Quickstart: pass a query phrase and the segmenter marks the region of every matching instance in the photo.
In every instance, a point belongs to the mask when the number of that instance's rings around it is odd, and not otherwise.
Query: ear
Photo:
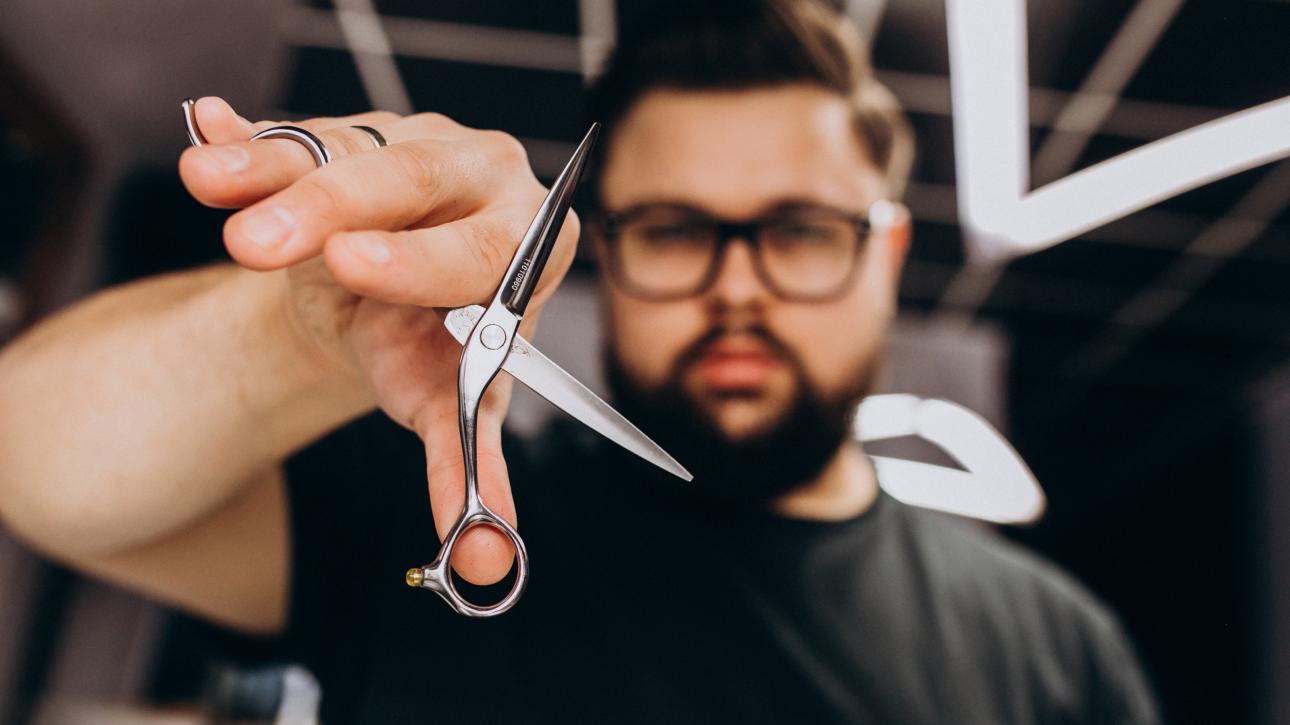
[[[892,278],[898,280],[902,272],[908,251],[911,237],[911,225],[907,212],[901,221],[890,228],[887,234],[887,240]]]
[[[898,202],[882,203],[881,213],[888,217],[882,220],[882,244],[886,245],[887,260],[894,287],[898,287],[900,277],[907,255],[911,238],[911,221],[908,209]]]

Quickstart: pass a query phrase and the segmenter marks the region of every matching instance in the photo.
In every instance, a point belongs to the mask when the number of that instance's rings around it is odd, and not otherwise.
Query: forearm
[[[221,505],[296,449],[372,406],[369,391],[308,345],[287,314],[286,283],[282,273],[257,274],[229,266],[158,278],[103,293],[44,323],[0,353],[0,515],[17,533],[43,549],[67,558],[100,556],[140,546],[188,526]]]

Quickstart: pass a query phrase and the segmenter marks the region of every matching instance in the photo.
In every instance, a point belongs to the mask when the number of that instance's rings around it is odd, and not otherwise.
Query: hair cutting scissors
[[[448,331],[463,345],[458,374],[459,427],[465,470],[465,498],[463,509],[431,563],[407,571],[407,584],[436,592],[460,615],[488,618],[509,610],[520,598],[528,582],[528,554],[522,538],[510,524],[487,507],[479,494],[477,475],[477,415],[482,398],[499,371],[504,371],[579,421],[646,460],[687,481],[693,479],[689,472],[630,422],[518,334],[518,329],[568,212],[573,195],[599,131],[599,124],[593,124],[543,201],[519,245],[488,307],[473,305],[449,310],[444,320]],[[451,574],[451,555],[463,533],[478,526],[490,526],[507,536],[515,550],[515,581],[505,597],[492,605],[478,606],[460,595]],[[255,138],[286,138],[306,146],[320,167],[331,159],[320,138],[299,127],[282,126],[259,133]],[[194,116],[192,100],[182,105],[190,139],[195,146],[205,143]],[[373,138],[376,149],[384,145],[384,139]]]
[[[524,542],[509,524],[486,507],[478,493],[476,445],[477,413],[484,391],[502,369],[579,420],[643,458],[689,481],[689,473],[628,421],[518,335],[518,328],[564,221],[576,187],[599,130],[598,124],[592,126],[539,208],[488,307],[471,306],[450,310],[444,323],[463,345],[458,378],[459,427],[465,462],[465,507],[433,562],[408,573],[408,583],[438,592],[457,612],[469,616],[490,616],[506,611],[518,601],[528,580],[528,562]],[[465,600],[456,590],[450,571],[451,554],[462,533],[478,525],[488,525],[503,532],[510,539],[516,554],[516,581],[502,601],[481,608]]]

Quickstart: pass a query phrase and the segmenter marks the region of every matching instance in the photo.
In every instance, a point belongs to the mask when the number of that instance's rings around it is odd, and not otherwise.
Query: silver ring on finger
[[[260,132],[251,137],[252,140],[284,138],[297,142],[306,148],[313,158],[317,167],[324,166],[332,160],[332,155],[323,142],[317,135],[301,127],[290,125],[283,125],[270,128]]]
[[[378,149],[388,146],[386,140],[380,132],[369,126],[355,125],[350,127],[360,131],[367,135],[373,143],[375,148]]]

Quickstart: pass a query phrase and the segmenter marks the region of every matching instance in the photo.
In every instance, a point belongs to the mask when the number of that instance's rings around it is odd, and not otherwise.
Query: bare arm
[[[106,292],[51,319],[3,350],[0,361],[0,514],[16,533],[49,554],[119,579],[130,573],[119,562],[140,562],[140,552],[167,541],[217,515],[230,516],[256,483],[278,478],[274,469],[292,451],[373,405],[370,394],[317,354],[284,313],[285,273],[254,273],[230,265],[154,279]],[[282,507],[256,536],[230,538],[247,544],[257,538],[271,549],[249,557],[228,555],[234,561],[285,562]],[[261,577],[270,598],[286,572],[283,565]],[[228,581],[218,576],[209,579],[216,587]],[[271,617],[258,616],[259,623],[268,627]],[[214,615],[237,620],[231,611]]]
[[[317,170],[306,151],[289,141],[246,141],[254,129],[213,98],[196,107],[210,146],[184,152],[179,171],[196,198],[212,206],[245,207],[225,224],[225,245],[244,269],[228,266],[160,278],[105,292],[47,321],[0,353],[0,516],[16,533],[52,556],[223,622],[269,632],[284,621],[290,560],[280,462],[304,444],[375,405],[423,438],[427,452],[428,496],[441,537],[461,509],[463,472],[456,414],[456,362],[461,350],[431,308],[475,303],[490,295],[545,190],[532,175],[519,143],[504,134],[467,129],[442,116],[378,114],[303,122],[326,139],[338,160]],[[499,435],[510,388],[501,380],[490,388],[480,412],[480,488],[488,507],[515,522]],[[452,565],[461,576],[479,583],[497,581],[509,570],[513,552],[501,534],[481,526],[463,536]],[[578,224],[571,214],[522,330],[530,335],[539,310],[573,257]],[[374,124],[391,143],[378,151],[352,124]]]
[[[52,553],[69,557],[111,554],[148,542],[186,525],[231,498],[250,481],[276,466],[289,452],[365,409],[370,394],[327,372],[276,311],[281,305],[281,274],[258,274],[228,266],[159,278],[106,292],[38,327],[6,349],[0,359],[0,409],[10,412],[0,417],[1,505],[11,525]]]

